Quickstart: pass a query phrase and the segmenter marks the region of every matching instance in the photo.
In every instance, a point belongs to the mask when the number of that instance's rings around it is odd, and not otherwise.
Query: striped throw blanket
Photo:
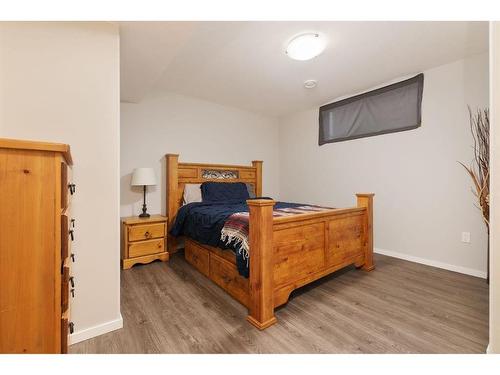
[[[231,244],[237,248],[239,254],[242,254],[243,258],[247,261],[247,267],[250,253],[249,244],[249,212],[239,212],[231,215],[226,221],[221,232],[221,240],[227,245]],[[330,210],[331,208],[313,205],[304,205],[299,207],[275,209],[273,212],[274,217],[288,216],[300,214]]]

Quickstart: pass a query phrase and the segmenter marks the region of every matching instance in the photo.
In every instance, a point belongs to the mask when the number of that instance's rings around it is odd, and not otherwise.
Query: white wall
[[[152,94],[139,104],[129,103],[121,103],[121,216],[127,216],[140,214],[142,203],[142,188],[130,187],[131,172],[137,167],[154,167],[159,181],[156,187],[149,188],[147,198],[149,213],[165,213],[165,185],[166,181],[164,156],[168,153],[180,154],[179,161],[250,165],[252,160],[263,160],[263,194],[278,198],[279,191],[278,132],[277,120],[238,109],[175,94]]]
[[[394,255],[481,276],[485,276],[487,239],[485,227],[471,191],[471,181],[457,161],[469,163],[472,157],[471,145],[472,141],[468,122],[467,103],[474,108],[488,106],[488,54],[483,54],[425,71],[422,126],[415,130],[318,146],[318,109],[300,112],[281,119],[280,132],[280,193],[283,200],[307,202],[344,207],[355,205],[355,192],[372,192],[376,193],[374,215],[375,247]],[[464,230],[471,233],[471,244],[461,243],[461,234]]]
[[[72,271],[76,280],[76,297],[72,306],[72,319],[75,323],[76,334],[72,337],[74,342],[121,326],[119,264],[119,43],[118,26],[108,23],[0,23],[0,137],[62,142],[70,144],[74,161],[73,176],[78,189],[72,204],[72,212],[76,220],[76,240],[73,248],[77,260]]]
[[[489,327],[490,339],[488,350],[491,353],[500,353],[500,234],[500,130],[499,132],[500,121],[500,22],[490,22],[490,115],[491,130],[490,137],[491,142],[490,149],[490,166],[491,170],[490,189],[490,234],[490,323]]]

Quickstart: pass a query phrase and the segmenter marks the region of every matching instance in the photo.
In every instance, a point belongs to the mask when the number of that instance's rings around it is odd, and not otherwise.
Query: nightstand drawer
[[[132,244],[130,244],[128,249],[129,257],[132,258],[147,255],[153,254],[160,253],[165,251],[165,243],[164,238],[157,240],[153,240],[143,241]]]
[[[121,262],[123,269],[128,269],[138,263],[143,264],[149,263],[157,260],[168,261],[169,255],[166,242],[167,233],[166,226],[168,218],[160,215],[151,215],[149,218],[129,217],[122,219],[123,232],[122,237],[122,260]]]
[[[155,223],[157,224],[138,225],[132,226],[128,228],[128,240],[131,241],[147,240],[156,238],[160,238],[165,236],[165,223]]]

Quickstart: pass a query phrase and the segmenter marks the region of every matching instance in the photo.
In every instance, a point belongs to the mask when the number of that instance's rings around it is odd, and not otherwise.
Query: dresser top
[[[67,164],[71,165],[73,164],[71,155],[70,150],[70,146],[66,144],[46,142],[23,140],[0,138],[0,148],[15,149],[31,150],[46,151],[57,152],[62,153],[65,159]]]
[[[152,215],[148,218],[141,218],[137,216],[128,217],[122,218],[122,222],[125,224],[131,225],[136,224],[143,224],[159,222],[165,222],[167,221],[167,217],[160,215]]]

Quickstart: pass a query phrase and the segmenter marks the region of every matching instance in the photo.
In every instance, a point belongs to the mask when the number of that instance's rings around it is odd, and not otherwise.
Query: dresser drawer
[[[128,254],[130,258],[136,257],[153,254],[160,253],[165,251],[165,246],[164,239],[162,238],[158,240],[153,240],[143,241],[135,243],[129,245]]]
[[[72,195],[74,195],[76,191],[76,185],[71,182],[72,178],[72,170],[65,162],[61,162],[61,207],[63,210],[70,206]]]
[[[65,215],[61,215],[61,260],[63,264],[69,255],[71,251],[71,244],[75,237],[74,232],[74,219],[70,220],[68,216],[64,214]]]
[[[63,313],[67,311],[69,306],[69,286],[70,270],[68,266],[64,266],[63,269],[61,291],[61,310]]]
[[[70,243],[69,245],[69,221],[67,216],[62,214],[61,219],[61,259],[63,263],[68,256],[69,254]]]
[[[68,167],[65,162],[61,162],[61,209],[65,209],[68,205],[69,201],[68,194],[69,196],[68,185]]]
[[[165,223],[158,223],[156,224],[140,225],[130,226],[128,229],[128,240],[133,241],[146,240],[156,238],[160,238],[165,236]]]
[[[69,331],[68,333],[69,325],[69,320],[67,316],[63,315],[61,319],[61,353],[64,354],[68,353],[68,341]]]
[[[62,314],[61,321],[61,335],[60,340],[61,338],[61,344],[60,351],[63,355],[64,354],[68,353],[69,337],[70,335],[74,333],[74,329],[75,327],[74,323],[70,320],[70,315],[69,311],[66,311],[66,312]]]

